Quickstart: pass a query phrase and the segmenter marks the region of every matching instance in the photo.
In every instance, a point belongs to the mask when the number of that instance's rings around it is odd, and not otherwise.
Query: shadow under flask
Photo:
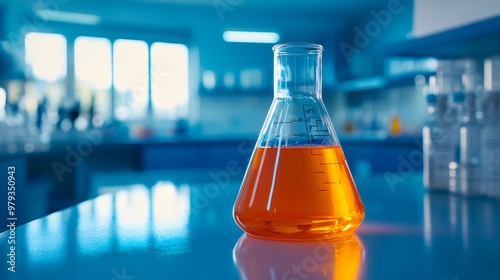
[[[364,208],[345,158],[344,154],[322,99],[321,92],[321,70],[323,46],[304,42],[274,45],[274,99],[258,139],[234,206],[234,220],[244,231],[253,236],[267,239],[282,240],[301,240],[341,238],[350,234],[361,224],[364,217]]]

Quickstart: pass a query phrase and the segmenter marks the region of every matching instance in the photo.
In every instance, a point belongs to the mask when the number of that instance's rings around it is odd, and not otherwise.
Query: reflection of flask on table
[[[323,238],[336,238],[350,234],[360,225],[364,217],[364,208],[348,167],[341,147],[321,97],[321,46],[312,44],[286,44],[275,46],[275,97],[259,138],[234,207],[234,214],[237,224],[249,234],[262,238],[296,240]]]
[[[322,279],[335,280],[349,280],[362,279],[364,249],[362,244],[356,236],[352,235],[343,240],[331,241],[287,242],[281,242],[258,239],[247,235],[243,235],[235,246],[233,254],[234,260],[242,279],[257,279],[261,280],[280,279],[301,279],[318,280]]]

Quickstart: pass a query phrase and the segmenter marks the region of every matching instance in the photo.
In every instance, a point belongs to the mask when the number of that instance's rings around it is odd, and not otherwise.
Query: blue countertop
[[[366,219],[353,237],[343,241],[322,241],[302,243],[267,241],[246,236],[235,224],[232,217],[232,206],[237,194],[241,178],[222,175],[208,171],[154,173],[141,183],[140,176],[136,176],[138,182],[130,182],[124,190],[106,194],[15,228],[15,272],[8,271],[8,260],[12,244],[8,244],[10,230],[0,234],[0,248],[1,256],[0,279],[111,279],[115,280],[168,279],[382,279],[437,279],[441,280],[484,279],[498,279],[500,259],[500,201],[483,198],[471,198],[445,194],[430,194],[425,192],[422,185],[422,174],[416,172],[392,185],[383,175],[354,177],[366,209]],[[104,179],[98,187],[103,191],[111,189],[112,182],[106,183]]]
[[[228,143],[248,141],[255,142],[258,136],[258,132],[251,134],[228,133],[222,134],[210,134],[194,132],[189,132],[184,134],[162,135],[155,135],[140,137],[134,137],[130,135],[128,131],[121,130],[119,126],[112,126],[107,128],[97,128],[81,132],[82,131],[59,132],[52,134],[43,135],[33,131],[28,131],[23,128],[12,129],[8,133],[0,132],[0,145],[0,157],[15,156],[20,156],[34,154],[46,154],[52,152],[64,151],[68,145],[72,146],[84,143],[89,143],[95,146],[113,147],[120,146],[132,146],[182,144],[192,144],[196,145],[212,143]],[[389,136],[386,134],[378,134],[359,133],[355,134],[338,134],[341,143],[360,144],[405,145],[413,145],[417,142],[421,142],[421,135],[413,135]]]

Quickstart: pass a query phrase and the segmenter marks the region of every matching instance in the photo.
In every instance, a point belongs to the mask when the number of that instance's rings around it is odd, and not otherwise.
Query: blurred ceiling
[[[362,16],[371,10],[387,6],[388,0],[311,0],[307,1],[303,0],[100,0],[100,2],[126,2],[145,3],[170,4],[190,6],[212,8],[218,5],[222,8],[225,3],[235,8],[241,7],[247,10],[257,11],[266,13],[267,12],[315,12],[328,13],[334,16],[340,16],[344,18],[351,16]]]
[[[341,28],[371,17],[371,11],[377,11],[387,8],[388,3],[399,0],[65,0],[0,0],[8,5],[16,6],[28,13],[46,6],[54,1],[62,3],[56,7],[62,12],[85,13],[100,16],[106,24],[117,25],[128,25],[148,27],[165,27],[174,28],[190,26],[192,22],[207,24],[207,28],[218,28],[222,26],[234,28],[249,28],[249,23],[253,27],[283,26],[298,32],[305,32],[331,30],[335,28]],[[408,7],[413,5],[413,0],[400,0],[401,6]],[[223,20],[226,15],[229,20]]]
[[[377,11],[387,7],[388,3],[394,0],[63,0],[58,0],[54,2],[62,2],[61,7],[68,6],[60,10],[68,9],[71,12],[72,7],[84,5],[93,9],[97,10],[101,7],[112,5],[117,6],[125,4],[130,4],[130,6],[142,5],[160,9],[167,9],[172,6],[199,9],[213,10],[226,8],[230,11],[238,11],[238,14],[245,14],[253,16],[264,15],[277,14],[295,17],[313,18],[319,20],[325,20],[339,22],[345,22],[354,21],[359,18],[364,18],[368,16],[371,10]],[[42,0],[0,0],[0,2],[22,6],[33,9],[33,5],[50,5],[51,1]],[[407,6],[413,0],[399,0],[402,6]],[[77,8],[72,11],[79,11]]]

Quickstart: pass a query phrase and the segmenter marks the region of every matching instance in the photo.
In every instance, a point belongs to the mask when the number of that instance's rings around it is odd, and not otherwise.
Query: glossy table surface
[[[446,194],[428,194],[422,188],[422,173],[407,174],[395,183],[382,175],[354,176],[366,209],[365,220],[354,236],[344,241],[282,242],[262,240],[246,236],[235,224],[232,217],[232,206],[237,194],[241,178],[214,171],[169,172],[137,175],[113,175],[108,183],[104,178],[99,183],[103,191],[117,184],[112,182],[121,178],[126,189],[106,194],[16,228],[15,237],[16,273],[8,272],[9,230],[0,234],[0,250],[2,257],[0,279],[105,279],[120,280],[163,279],[288,279],[292,280],[313,279],[430,279],[451,280],[474,279],[500,279],[500,201],[484,198],[470,198]]]

